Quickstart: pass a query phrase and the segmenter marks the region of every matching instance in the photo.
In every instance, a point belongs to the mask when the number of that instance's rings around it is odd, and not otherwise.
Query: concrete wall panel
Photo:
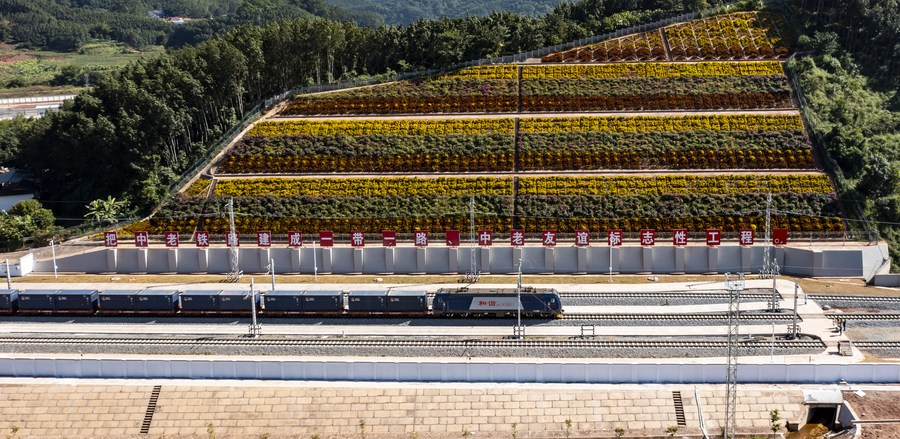
[[[676,272],[675,261],[675,246],[654,246],[652,250],[652,264],[653,272],[662,274]]]
[[[331,272],[336,273],[355,273],[357,272],[354,266],[354,253],[357,249],[344,247],[335,247],[330,249],[332,253],[331,266]]]
[[[726,272],[735,273],[744,271],[742,268],[742,259],[743,249],[739,246],[718,246],[717,264],[718,266],[717,272]]]
[[[457,271],[451,268],[450,258],[451,248],[441,248],[427,249],[426,254],[426,273],[454,273]],[[454,259],[456,256],[454,253]]]
[[[684,248],[684,272],[689,274],[704,273],[709,272],[709,251],[708,247],[702,246],[689,246]]]
[[[370,274],[382,274],[393,270],[387,270],[385,247],[379,248],[373,247],[371,248],[367,248],[363,250],[363,273]]]
[[[416,248],[412,247],[395,247],[394,262],[394,273],[414,273],[418,271],[416,251]]]
[[[619,272],[624,273],[637,273],[644,272],[643,255],[643,248],[639,247],[620,247],[614,250],[614,252],[618,249],[619,257]]]

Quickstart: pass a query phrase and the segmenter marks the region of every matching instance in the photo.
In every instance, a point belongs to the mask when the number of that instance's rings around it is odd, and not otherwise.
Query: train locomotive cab
[[[440,289],[435,294],[432,305],[432,313],[436,316],[447,316],[466,317],[471,316],[494,317],[512,317],[516,316],[520,307],[522,316],[531,317],[554,318],[562,315],[562,307],[559,295],[554,289],[544,288],[523,287],[520,292],[513,288],[492,289],[488,288],[470,288]]]

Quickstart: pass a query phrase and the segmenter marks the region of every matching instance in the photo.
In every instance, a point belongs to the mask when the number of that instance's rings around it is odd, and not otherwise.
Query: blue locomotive
[[[563,311],[559,294],[555,289],[545,288],[524,287],[520,289],[510,288],[500,288],[494,289],[461,287],[463,288],[441,288],[435,294],[432,305],[432,313],[436,316],[478,316],[509,317],[516,316],[520,307],[522,316],[531,317],[560,317]]]

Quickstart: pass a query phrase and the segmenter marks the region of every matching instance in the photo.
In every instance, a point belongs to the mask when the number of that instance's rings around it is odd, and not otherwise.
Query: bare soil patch
[[[873,420],[900,419],[900,392],[882,391],[875,391],[867,392],[861,397],[854,392],[843,392],[844,401],[848,402],[862,420]],[[893,424],[863,424],[860,439],[875,439],[896,438],[900,437],[900,423]]]

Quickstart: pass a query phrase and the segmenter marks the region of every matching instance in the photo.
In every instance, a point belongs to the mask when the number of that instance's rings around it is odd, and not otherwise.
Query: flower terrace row
[[[395,83],[381,86],[325,94],[300,96],[288,103],[282,111],[282,115],[344,114],[400,114],[433,113],[566,111],[604,111],[627,110],[788,108],[792,106],[790,88],[779,62],[743,62],[739,63],[702,63],[688,64],[654,63],[612,64],[605,65],[521,66],[521,83],[513,79],[446,79],[436,78]]]
[[[619,228],[629,231],[647,227],[660,229],[683,228],[695,229],[721,227],[728,232],[754,225],[762,227],[767,193],[771,192],[777,219],[793,229],[805,231],[841,231],[840,210],[827,178],[815,175],[773,176],[762,175],[750,176],[719,175],[715,176],[608,177],[466,178],[449,179],[268,179],[220,181],[213,197],[176,197],[160,209],[144,229],[156,232],[171,230],[186,232],[199,228],[222,234],[228,228],[226,201],[233,197],[237,228],[242,231],[267,230],[279,233],[295,230],[414,230],[466,229],[469,223],[470,201],[474,201],[477,227],[492,229],[522,228],[530,232],[550,228],[568,233],[581,228]]]
[[[261,123],[229,151],[217,172],[226,174],[267,173],[388,172],[488,172],[522,170],[667,169],[811,169],[814,165],[812,152],[798,116],[716,115],[673,117],[594,117],[495,119],[460,119],[468,124],[464,129],[452,129],[442,120],[406,121],[407,135],[400,134],[394,121],[298,121]]]
[[[585,247],[598,242],[613,247],[617,247],[627,243],[651,246],[668,242],[676,246],[685,246],[694,239],[689,229],[676,229],[669,231],[642,228],[634,239],[620,229],[610,229],[603,233],[594,235],[589,229],[578,229],[565,239],[555,230],[542,230],[539,236],[530,236],[522,229],[509,230],[506,235],[489,230],[478,230],[473,240],[466,241],[459,230],[445,230],[441,236],[426,230],[412,231],[411,241],[415,247],[427,247],[437,239],[443,238],[443,245],[453,247],[471,243],[486,247],[505,242],[514,247],[535,244],[551,247],[558,245],[570,245]],[[340,238],[331,230],[322,230],[314,234],[290,231],[283,235],[277,235],[268,230],[260,230],[255,233],[255,245],[259,247],[269,247],[280,245],[295,247],[310,245],[322,247],[333,247]],[[721,229],[707,229],[703,231],[706,246],[712,246],[734,243],[744,246],[758,245],[755,228],[748,228],[732,233],[723,233]],[[233,234],[229,231],[220,237],[207,231],[197,231],[187,235],[192,245],[203,248],[216,244],[237,247],[249,239],[253,241],[253,234],[248,238],[239,232]],[[352,247],[365,247],[375,235],[362,230],[354,230],[346,234],[346,240]],[[161,243],[170,248],[176,248],[189,243],[183,242],[182,234],[176,231],[163,231]],[[129,244],[130,239],[119,235],[118,231],[104,232],[103,240],[106,247],[116,247]],[[380,245],[384,247],[396,247],[398,242],[398,233],[394,230],[382,230],[380,234]],[[150,247],[151,235],[145,230],[130,232],[135,247]],[[789,228],[777,228],[772,231],[772,243],[779,246],[788,244]]]
[[[599,43],[550,54],[541,58],[544,63],[581,63],[664,60],[726,60],[749,59],[776,59],[785,57],[789,51],[783,39],[787,32],[786,25],[782,17],[764,12],[745,12],[712,17],[671,26],[666,28],[604,41]],[[667,53],[664,37],[670,49]]]
[[[782,37],[788,32],[783,17],[766,13],[749,12],[722,16],[717,16],[698,21],[694,21],[666,28],[665,31],[673,60],[749,59],[772,58],[784,58],[789,53]]]
[[[661,30],[647,32],[604,41],[592,45],[574,48],[563,52],[557,52],[543,57],[541,62],[582,62],[586,63],[601,62],[644,61],[665,61],[669,59],[663,42]]]

